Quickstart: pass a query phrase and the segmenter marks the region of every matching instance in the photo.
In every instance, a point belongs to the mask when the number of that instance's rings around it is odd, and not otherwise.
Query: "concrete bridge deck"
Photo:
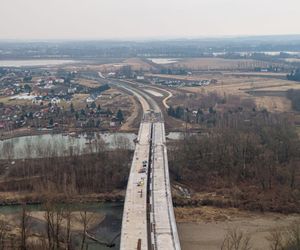
[[[123,215],[120,250],[181,250],[173,208],[169,175],[166,141],[165,136],[165,129],[161,110],[155,101],[146,93],[139,89],[123,82],[118,82],[113,84],[125,89],[135,95],[139,100],[142,106],[144,114],[140,127],[135,151],[127,187]],[[147,160],[146,172],[142,173],[143,164]]]

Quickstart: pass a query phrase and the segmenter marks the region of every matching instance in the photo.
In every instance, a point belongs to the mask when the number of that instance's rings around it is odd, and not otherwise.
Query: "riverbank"
[[[87,129],[79,129],[81,128],[73,129],[63,129],[65,130],[59,129],[42,129],[40,130],[36,129],[20,128],[22,129],[12,130],[14,131],[4,132],[2,131],[0,134],[0,141],[16,138],[29,136],[44,135],[49,135],[62,134],[76,136],[81,134],[90,133],[97,133],[95,132],[104,133],[114,133],[118,132],[127,133],[136,133],[139,131],[136,129],[130,129],[126,130],[122,129],[123,130],[117,129]]]
[[[124,202],[125,196],[125,190],[115,190],[115,191],[104,193],[97,193],[84,195],[72,194],[74,195],[66,194],[41,193],[25,192],[0,192],[0,206],[15,206],[27,204],[28,205],[39,205],[44,203],[49,200],[54,201],[57,203],[65,203],[72,204],[79,203],[102,202]]]
[[[300,221],[300,214],[295,214],[285,215],[277,213],[264,213],[244,211],[232,208],[198,207],[196,208],[175,208],[176,219],[182,250],[219,250],[228,232],[235,229],[243,233],[245,237],[249,237],[250,241],[251,249],[260,250],[270,249],[270,233],[276,229],[282,230],[294,223],[296,221]]]
[[[75,202],[70,205],[63,203],[50,203],[41,205],[15,206],[10,206],[0,207],[0,217],[1,225],[5,225],[5,229],[1,227],[2,233],[5,233],[5,238],[2,242],[2,246],[6,249],[17,249],[21,244],[22,221],[25,219],[26,236],[26,244],[28,249],[44,249],[49,248],[49,244],[54,243],[60,245],[59,249],[65,248],[67,244],[72,246],[72,249],[80,249],[84,244],[84,249],[99,250],[104,250],[108,247],[114,250],[119,249],[123,206],[123,202],[93,202],[81,203]],[[83,237],[85,231],[85,237]]]
[[[220,208],[209,206],[197,206],[186,206],[174,208],[176,219],[182,250],[219,250],[224,238],[230,229],[237,229],[251,238],[251,249],[263,250],[268,249],[270,243],[267,238],[274,229],[279,227],[282,229],[288,226],[295,221],[300,221],[300,214],[290,214],[286,215],[278,213],[262,212],[254,212],[232,208]],[[16,207],[25,203],[33,205],[42,205],[46,202],[46,197],[56,203],[63,204],[72,204],[72,208],[80,206],[87,207],[91,204],[123,204],[125,196],[125,189],[101,194],[97,193],[86,195],[70,195],[47,193],[40,194],[24,193],[1,192],[0,197],[1,202],[0,213],[4,209]],[[99,227],[104,224],[111,225],[110,218],[98,214],[99,220]],[[118,215],[119,217],[118,221],[120,222],[122,217],[122,211],[120,210]],[[38,217],[33,212],[32,217]],[[98,233],[99,237],[102,234]]]

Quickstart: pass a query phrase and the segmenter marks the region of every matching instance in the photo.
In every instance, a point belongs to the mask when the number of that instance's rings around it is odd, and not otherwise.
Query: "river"
[[[135,146],[135,140],[138,136],[133,133],[96,133],[82,134],[74,136],[59,134],[48,134],[29,136],[18,137],[0,141],[0,159],[12,159],[35,158],[43,158],[45,151],[50,152],[55,151],[56,156],[69,155],[71,151],[83,154],[87,152],[96,151],[97,142],[101,140],[108,149],[124,148],[134,150]],[[173,140],[177,140],[182,137],[182,133],[176,132],[172,132],[168,134],[167,138]]]
[[[40,158],[44,156],[45,151],[50,152],[54,152],[59,156],[70,154],[70,150],[82,154],[86,152],[95,151],[95,142],[101,142],[106,147],[113,149],[121,147],[130,149],[134,149],[134,140],[137,136],[132,133],[91,133],[87,134],[82,134],[74,136],[59,134],[49,134],[29,136],[19,137],[0,141],[0,159],[5,159],[9,158],[11,159],[34,158]]]
[[[61,65],[74,63],[77,61],[67,60],[54,60],[56,59],[49,60],[45,60],[38,59],[34,60],[0,60],[0,67],[27,67],[44,66],[48,66]]]

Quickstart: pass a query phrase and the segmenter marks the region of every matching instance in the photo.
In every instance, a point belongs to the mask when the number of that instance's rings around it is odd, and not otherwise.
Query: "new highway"
[[[120,249],[123,250],[157,250],[181,250],[173,208],[169,175],[167,152],[164,123],[162,113],[156,102],[146,93],[137,87],[120,81],[111,84],[127,90],[136,96],[140,102],[143,108],[143,117],[141,122],[127,187],[123,215]]]

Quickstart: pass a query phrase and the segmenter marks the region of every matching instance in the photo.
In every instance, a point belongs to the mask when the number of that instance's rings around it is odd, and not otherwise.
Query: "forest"
[[[219,198],[214,198],[205,200],[200,204],[237,207],[253,210],[284,212],[299,212],[300,204],[300,159],[299,154],[300,142],[294,127],[289,121],[289,117],[283,114],[273,114],[266,111],[255,112],[251,111],[237,112],[214,115],[215,125],[208,127],[199,134],[191,134],[187,133],[181,141],[171,143],[168,147],[170,169],[175,181],[183,183],[197,192],[215,192]]]

